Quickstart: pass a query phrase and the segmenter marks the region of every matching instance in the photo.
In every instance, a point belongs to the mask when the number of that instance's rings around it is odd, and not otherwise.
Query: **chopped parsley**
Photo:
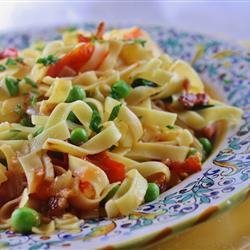
[[[128,42],[130,44],[139,44],[143,47],[145,47],[145,45],[147,41],[143,39],[137,38],[135,39],[123,40],[124,42]]]
[[[171,125],[170,125],[165,126],[169,129],[174,129],[175,127]]]
[[[193,110],[200,110],[212,107],[216,106],[212,104],[208,104],[206,105],[200,105],[194,106],[190,109]]]
[[[43,57],[38,59],[37,62],[39,64],[43,64],[45,66],[51,65],[57,62],[59,59],[53,55],[48,55],[47,57]]]
[[[42,127],[39,128],[34,132],[33,137],[35,137],[43,132],[44,128]]]
[[[30,127],[34,127],[33,123],[32,125],[31,117],[27,115],[25,115],[24,118],[21,119],[20,124],[23,126]]]
[[[37,84],[31,79],[27,77],[24,77],[24,79],[25,83],[29,85],[34,88],[37,88]]]
[[[23,58],[19,57],[15,57],[17,58],[8,58],[5,64],[5,65],[9,66],[13,66],[18,64],[16,63],[23,63]]]
[[[7,70],[6,69],[6,67],[4,65],[0,64],[0,72]]]
[[[16,104],[15,109],[14,107],[14,112],[19,115],[21,116],[23,111],[23,109],[21,105],[22,104]]]
[[[135,79],[131,85],[134,89],[135,88],[141,86],[153,87],[157,87],[158,85],[155,83],[151,81],[144,79],[140,78],[136,78],[138,79]]]
[[[93,110],[91,119],[89,128],[93,131],[97,133],[99,133],[100,132],[102,128],[101,123],[102,122],[99,112],[97,110]]]
[[[146,40],[140,39],[135,39],[134,38],[133,43],[138,44],[140,44],[143,48],[145,46],[146,42]]]
[[[18,87],[19,80],[14,79],[12,78],[6,77],[5,80],[5,84],[7,88],[10,95],[13,96],[17,96],[19,93],[19,85]]]
[[[17,61],[16,60],[12,58],[8,58],[5,64],[5,65],[10,66],[18,64],[17,63]]]
[[[33,107],[36,105],[37,101],[37,97],[35,96],[31,96],[29,99],[29,104]]]
[[[112,121],[118,116],[120,109],[122,105],[123,104],[119,104],[117,105],[113,108],[108,120],[111,121]]]

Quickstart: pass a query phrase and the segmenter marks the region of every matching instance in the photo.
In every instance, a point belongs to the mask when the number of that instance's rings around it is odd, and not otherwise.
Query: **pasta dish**
[[[220,131],[221,120],[230,125],[235,125],[240,121],[242,114],[241,110],[214,99],[206,90],[202,81],[191,65],[182,60],[175,60],[161,51],[144,30],[136,27],[105,32],[104,23],[100,23],[95,33],[79,30],[65,30],[60,40],[45,42],[40,41],[23,50],[12,48],[6,48],[0,51],[0,228],[13,230],[22,233],[52,234],[56,229],[78,231],[85,218],[106,216],[110,218],[129,215],[142,204],[156,200],[161,193],[174,186],[190,175],[202,169],[202,164],[212,152]]]

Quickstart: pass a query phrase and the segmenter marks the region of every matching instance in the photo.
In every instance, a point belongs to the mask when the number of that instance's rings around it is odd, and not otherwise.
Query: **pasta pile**
[[[29,48],[19,51],[11,47],[0,52],[0,213],[0,228],[10,228],[21,233],[28,232],[51,234],[55,229],[78,230],[84,217],[106,215],[110,218],[129,214],[145,202],[154,200],[162,193],[193,173],[201,170],[203,161],[209,156],[218,131],[219,121],[223,120],[232,125],[239,123],[242,114],[241,110],[213,99],[205,92],[204,86],[199,76],[189,64],[181,60],[174,60],[161,52],[146,32],[139,28],[104,31],[104,23],[100,23],[95,34],[79,30],[66,30],[62,36],[62,40],[35,43]]]

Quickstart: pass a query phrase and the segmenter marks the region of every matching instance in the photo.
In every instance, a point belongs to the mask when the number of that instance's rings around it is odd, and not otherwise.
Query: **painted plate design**
[[[249,191],[250,181],[250,79],[250,53],[246,53],[238,47],[198,34],[184,32],[157,26],[145,27],[166,53],[176,58],[182,58],[192,63],[201,76],[203,80],[215,86],[228,103],[240,107],[244,110],[244,117],[239,127],[229,134],[220,147],[207,161],[203,170],[191,176],[175,187],[161,195],[156,201],[143,205],[130,216],[115,219],[89,220],[82,225],[80,233],[58,232],[49,237],[37,235],[29,235],[25,236],[8,231],[0,231],[0,248],[37,250],[42,249],[78,249],[94,249],[99,248],[108,249],[133,246],[140,247],[153,243],[171,234],[205,220],[211,215],[223,210],[244,199]],[[55,28],[36,31],[0,34],[0,47],[6,47],[15,46],[21,48],[27,47],[31,42],[41,39],[49,40],[59,38],[61,29]],[[93,29],[95,24],[84,24],[78,26],[87,29]]]

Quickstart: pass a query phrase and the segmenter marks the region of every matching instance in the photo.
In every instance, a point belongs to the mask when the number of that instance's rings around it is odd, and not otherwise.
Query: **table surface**
[[[40,2],[40,3],[31,2],[25,3],[0,1],[0,31],[24,29],[31,27],[54,26],[60,24],[70,24],[80,22],[104,20],[108,23],[125,22],[139,24],[158,24],[176,27],[184,30],[200,32],[214,35],[235,40],[250,40],[249,24],[250,22],[250,1],[238,1],[227,3],[224,1],[217,2],[211,1],[206,2],[202,1],[179,1],[175,2],[153,1],[131,1],[96,1],[84,3],[70,1],[47,3]],[[173,236],[147,249],[158,250],[163,250],[167,249],[176,250],[226,250],[231,249],[250,250],[250,198],[244,202],[232,208],[228,211],[216,217]]]

